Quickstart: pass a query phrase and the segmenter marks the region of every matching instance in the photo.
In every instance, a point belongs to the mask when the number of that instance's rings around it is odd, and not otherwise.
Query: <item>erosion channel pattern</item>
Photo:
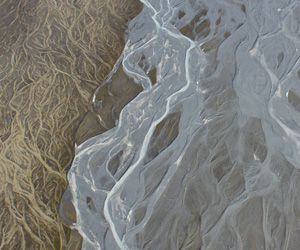
[[[126,46],[121,59],[122,70],[144,89],[116,116],[116,126],[78,146],[72,166],[68,174],[69,192],[78,217],[73,226],[83,235],[83,249],[203,249],[207,250],[224,249],[298,249],[300,245],[300,172],[299,168],[300,126],[300,62],[299,58],[300,40],[300,3],[296,0],[240,0],[143,0],[144,7],[142,12],[130,22]],[[100,114],[110,103],[94,98],[94,106],[98,107]]]
[[[76,127],[89,108],[89,100],[94,91],[109,73],[120,56],[125,44],[125,33],[127,22],[141,11],[143,5],[136,0],[121,1],[117,0],[0,0],[0,7],[0,250],[68,249],[75,250],[80,246],[82,238],[75,230],[71,232],[67,224],[63,225],[57,211],[60,197],[66,186],[66,171],[72,160],[73,137]],[[87,137],[102,132],[103,128],[94,127],[81,133],[82,129],[78,129],[76,135],[77,144],[84,141]],[[98,116],[90,110],[86,116],[82,128],[90,128]],[[73,216],[72,209],[65,209]]]

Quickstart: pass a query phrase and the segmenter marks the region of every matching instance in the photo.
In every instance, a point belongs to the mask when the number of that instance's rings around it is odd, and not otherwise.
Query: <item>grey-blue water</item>
[[[127,43],[121,58],[124,71],[145,89],[122,110],[116,127],[87,141],[76,148],[76,156],[68,175],[69,185],[77,215],[77,222],[74,226],[84,236],[83,249],[219,249],[300,249],[300,243],[300,96],[300,63],[299,59],[300,39],[300,2],[296,0],[172,0],[143,0],[144,8],[141,14],[129,23]],[[154,83],[150,76],[150,72],[155,72]]]

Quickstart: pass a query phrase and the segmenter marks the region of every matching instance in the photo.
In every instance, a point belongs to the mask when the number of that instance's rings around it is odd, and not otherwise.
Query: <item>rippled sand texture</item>
[[[74,131],[84,113],[88,110],[90,97],[95,89],[111,70],[122,51],[124,46],[126,23],[140,11],[143,6],[135,0],[123,1],[115,0],[103,1],[93,0],[89,1],[15,0],[3,0],[0,4],[0,87],[0,198],[0,249],[60,249],[70,236],[70,230],[62,225],[57,213],[57,208],[62,192],[66,187],[65,172],[71,161],[72,155],[72,144]]]
[[[299,1],[262,0],[240,1],[214,0],[161,0],[142,0],[145,6],[141,14],[129,24],[129,40],[126,46],[122,63],[124,71],[143,87],[143,91],[121,111],[117,126],[85,142],[76,149],[76,156],[68,175],[70,192],[77,215],[75,226],[83,236],[83,246],[89,249],[237,249],[298,249],[300,245],[299,155],[300,143],[300,60],[300,5]]]

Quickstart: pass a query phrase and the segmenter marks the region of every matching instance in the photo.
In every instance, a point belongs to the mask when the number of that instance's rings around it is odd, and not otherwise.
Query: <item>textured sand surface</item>
[[[94,91],[112,69],[124,48],[126,23],[141,11],[142,4],[134,0],[123,1],[115,0],[104,1],[92,0],[65,1],[59,0],[1,0],[0,5],[0,147],[0,249],[62,249],[70,237],[74,240],[68,245],[69,249],[76,249],[76,245],[80,247],[81,236],[74,230],[71,235],[70,229],[62,224],[57,212],[59,200],[67,184],[65,174],[72,158],[73,138],[76,127],[89,108],[89,101]],[[88,137],[79,131],[75,137],[82,142]]]

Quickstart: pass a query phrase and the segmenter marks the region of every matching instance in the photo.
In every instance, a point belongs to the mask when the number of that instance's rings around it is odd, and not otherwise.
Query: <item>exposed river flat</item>
[[[243,250],[300,250],[300,4],[299,0],[79,0],[1,0],[0,8],[0,250],[22,249],[153,250]]]
[[[61,196],[67,185],[66,172],[72,160],[73,154],[73,141],[75,130],[86,112],[86,118],[77,131],[75,140],[79,143],[100,132],[102,128],[94,125],[98,120],[89,111],[89,101],[93,92],[109,73],[120,56],[125,44],[125,33],[127,22],[141,11],[143,5],[136,0],[105,0],[0,0],[0,7],[0,250],[25,250],[80,249],[82,238],[75,229],[71,231],[58,215],[58,207]],[[70,218],[74,218],[70,207],[69,212]]]

